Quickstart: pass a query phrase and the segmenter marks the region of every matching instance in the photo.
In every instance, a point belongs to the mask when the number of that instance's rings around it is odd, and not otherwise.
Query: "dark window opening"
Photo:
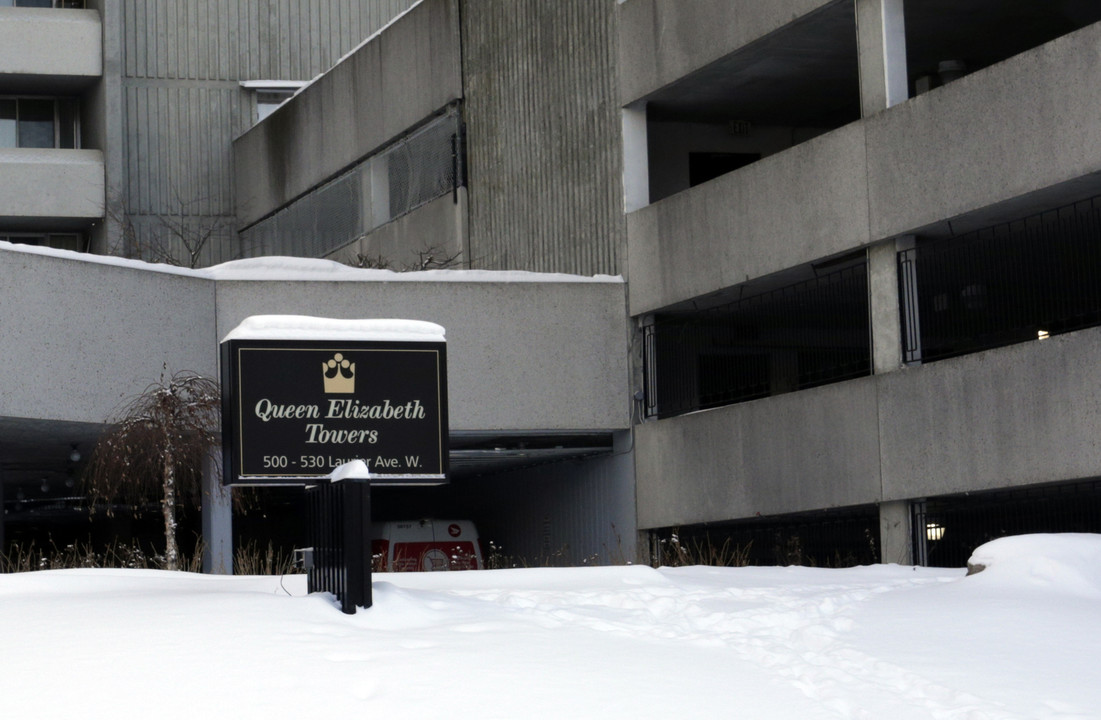
[[[902,300],[903,351],[906,362],[933,361],[1030,340],[1040,340],[1058,334],[1101,324],[1101,197],[945,240],[920,241],[915,248],[899,253],[900,296]]]
[[[870,352],[866,263],[861,259],[858,263],[808,280],[707,309],[664,312],[656,315],[653,324],[645,328],[645,400],[647,417],[664,418],[867,375],[870,370]]]
[[[83,234],[70,232],[50,233],[20,232],[8,232],[0,231],[0,240],[16,244],[32,245],[80,252],[87,248]]]

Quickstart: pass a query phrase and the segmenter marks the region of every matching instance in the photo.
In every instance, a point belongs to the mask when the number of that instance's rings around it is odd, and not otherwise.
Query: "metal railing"
[[[812,279],[706,310],[660,314],[644,330],[645,416],[668,417],[702,409],[726,405],[866,375],[870,372],[869,310],[866,263],[862,263]]]
[[[444,114],[364,160],[348,171],[291,203],[274,214],[241,232],[242,246],[247,256],[278,255],[321,257],[361,237],[379,227],[449,193],[454,197],[464,182],[462,126],[459,109],[453,106]]]
[[[1101,198],[1093,199],[964,235],[918,245],[898,254],[904,361],[909,362],[937,360],[1016,343],[1101,324]]]
[[[977,547],[996,538],[1027,533],[1101,532],[1101,479],[1069,484],[934,498],[912,503],[912,527],[915,564],[936,567],[964,567]]]

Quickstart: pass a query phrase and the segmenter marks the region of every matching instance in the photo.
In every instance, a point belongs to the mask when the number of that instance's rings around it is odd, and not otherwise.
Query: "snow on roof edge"
[[[269,256],[237,260],[201,269],[190,269],[177,266],[118,257],[35,246],[0,241],[0,252],[15,252],[151,272],[156,272],[217,281],[360,282],[514,282],[603,283],[623,284],[623,276],[601,275],[590,276],[511,270],[506,271],[449,269],[403,272],[390,270],[358,268],[330,260],[281,256]]]

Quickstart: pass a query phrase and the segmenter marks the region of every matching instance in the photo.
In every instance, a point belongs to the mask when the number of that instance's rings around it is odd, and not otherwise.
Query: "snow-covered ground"
[[[889,565],[837,570],[801,568],[645,568],[530,569],[374,576],[375,607],[344,616],[328,595],[307,595],[303,576],[234,578],[151,571],[79,570],[0,575],[0,718],[794,718],[1101,718],[1101,535],[1042,535],[1000,539],[979,549],[972,560],[988,567],[980,573]]]

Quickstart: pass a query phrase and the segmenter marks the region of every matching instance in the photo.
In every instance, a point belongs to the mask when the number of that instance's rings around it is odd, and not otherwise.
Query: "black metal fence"
[[[977,546],[1001,537],[1030,533],[1080,532],[1101,533],[1101,479],[1069,484],[937,498],[913,503],[912,519],[914,558],[916,564],[938,567],[964,567]]]
[[[898,254],[904,359],[908,362],[931,361],[1039,338],[1101,324],[1101,199],[1096,198],[1001,225],[940,241],[922,243]]]
[[[339,599],[344,613],[351,614],[359,607],[369,608],[372,603],[371,574],[370,499],[370,486],[367,482],[347,481],[321,484],[306,489],[309,519],[308,532],[313,557],[308,563],[308,592],[331,592]]]
[[[866,375],[870,372],[869,312],[866,263],[862,263],[802,282],[705,310],[659,314],[644,330],[645,413],[647,417],[669,417],[701,409],[716,407]]]
[[[659,564],[685,563],[722,564],[734,559],[737,564],[765,566],[782,565],[798,565],[824,567],[844,567],[878,563],[880,558],[879,518],[877,506],[869,505],[803,514],[759,518],[732,522],[688,526],[658,530],[653,533],[652,553]]]

